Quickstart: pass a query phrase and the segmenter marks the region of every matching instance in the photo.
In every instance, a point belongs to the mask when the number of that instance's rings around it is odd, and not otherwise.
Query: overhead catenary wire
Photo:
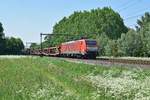
[[[133,14],[134,13],[135,14],[141,12],[145,13],[145,12],[150,12],[150,10],[149,7],[145,7],[147,8],[144,8],[137,10],[134,12],[131,13]],[[147,11],[145,11],[145,10],[146,10]],[[128,16],[129,16],[129,15],[128,14]],[[148,10],[149,10],[149,11],[148,11]]]
[[[131,3],[131,1],[130,0],[121,5],[115,8],[120,8],[123,9],[121,7],[125,5],[127,5]],[[135,0],[131,0],[133,1]]]
[[[138,13],[140,11],[137,11],[138,14],[137,15],[135,11],[133,16],[131,16],[127,17],[122,20],[128,20],[136,18],[141,16],[145,16],[143,15],[147,12],[150,12],[150,11],[143,11],[144,12]],[[142,11],[142,8],[141,10]]]
[[[124,10],[128,9],[129,8],[135,6],[136,4],[140,2],[137,2],[137,0],[132,0],[132,1],[129,1],[124,4],[125,6],[118,11],[121,12]],[[130,19],[136,18],[141,16],[144,15],[143,13],[142,14],[139,14],[137,15],[134,13],[134,16],[129,16],[129,17],[125,18],[123,20],[129,20]],[[141,10],[144,10],[142,9],[140,10],[141,11]],[[138,10],[137,12],[139,12]],[[138,1],[140,1],[138,0]],[[134,5],[132,6],[132,5]]]
[[[127,4],[124,4],[125,6],[124,7],[118,10],[119,12],[122,12],[124,10],[128,9],[129,7],[132,7],[132,5],[134,6],[135,4],[137,4],[138,2],[135,2],[135,0],[130,1]],[[134,1],[134,2],[133,2]]]
[[[149,7],[146,7],[141,9],[141,6],[140,8],[139,6],[140,9],[136,9],[136,11],[132,12],[132,15],[125,16],[127,17],[122,19],[126,21],[129,20],[134,19],[134,18],[138,19],[138,17],[144,16],[144,13],[147,12],[148,12]],[[142,0],[134,0],[130,1],[130,0],[121,5],[124,7],[120,8],[119,8],[118,12],[123,12],[121,11],[127,10],[132,7],[136,8],[134,7],[138,5],[137,4]],[[131,26],[138,26],[135,24],[131,24],[133,25],[128,25]],[[139,1],[139,2],[138,3],[138,1]],[[120,7],[121,7],[121,6],[120,5]],[[145,11],[146,10],[148,11]],[[141,12],[141,13],[140,14],[140,12]],[[134,15],[133,16],[133,14],[134,14]]]
[[[145,14],[142,14],[144,13],[140,14],[128,17],[123,19],[123,20],[127,20],[139,17]]]

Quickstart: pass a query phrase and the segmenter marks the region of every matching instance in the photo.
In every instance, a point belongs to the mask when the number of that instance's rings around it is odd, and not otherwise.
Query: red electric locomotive
[[[97,55],[98,51],[98,49],[97,42],[95,40],[87,39],[81,39],[83,40],[69,41],[71,42],[62,43],[59,47],[59,52],[60,56],[66,56],[73,57],[88,58],[95,59]]]

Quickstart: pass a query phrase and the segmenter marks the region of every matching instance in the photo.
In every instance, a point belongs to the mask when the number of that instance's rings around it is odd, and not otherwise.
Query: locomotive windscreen
[[[97,44],[95,40],[86,40],[86,44],[92,46],[96,45]]]

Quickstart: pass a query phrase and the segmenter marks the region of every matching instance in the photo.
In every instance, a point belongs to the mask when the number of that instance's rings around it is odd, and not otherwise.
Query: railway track
[[[59,57],[55,57],[53,58],[63,59],[70,62],[81,63],[89,64],[93,65],[97,65],[112,66],[125,66],[129,67],[127,66],[132,67],[130,66],[135,67],[137,67],[150,68],[150,59],[135,59],[129,58],[130,59],[125,58],[127,59],[121,58],[110,58],[106,57],[108,58],[103,57],[101,58],[102,57],[95,59],[90,60],[92,59],[84,59],[70,58]]]
[[[112,58],[98,58],[94,60],[84,59],[78,59],[70,58],[66,58],[64,59],[71,62],[82,63],[94,65],[98,65],[111,66],[123,66],[132,67],[130,66],[135,67],[137,67],[150,68],[150,60],[145,60],[139,59],[133,60],[135,59],[126,59]]]
[[[146,65],[150,65],[150,60],[146,60],[138,59],[134,60],[136,59],[125,59],[111,58],[97,58],[97,60],[104,60],[110,62],[114,63],[113,62],[119,63],[130,64]]]

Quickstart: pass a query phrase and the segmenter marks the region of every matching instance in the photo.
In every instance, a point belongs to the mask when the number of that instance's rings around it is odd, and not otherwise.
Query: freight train
[[[71,41],[63,43],[62,43],[59,45],[55,47],[43,48],[42,50],[40,49],[32,50],[34,49],[30,50],[30,54],[35,55],[40,55],[51,56],[66,57],[73,57],[80,58],[95,59],[98,54],[98,49],[97,42],[95,40],[89,39],[83,39],[79,40]]]

